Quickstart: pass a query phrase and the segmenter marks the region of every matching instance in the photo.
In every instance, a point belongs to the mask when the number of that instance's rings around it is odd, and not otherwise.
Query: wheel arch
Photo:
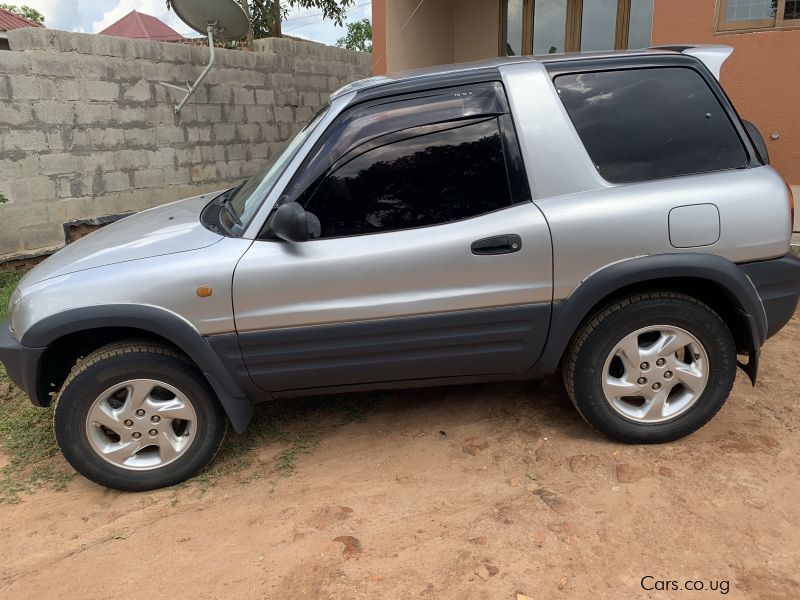
[[[741,365],[755,384],[759,351],[766,338],[767,322],[765,311],[754,285],[743,271],[733,262],[715,255],[691,253],[653,255],[635,258],[612,264],[594,273],[581,282],[565,300],[554,302],[550,330],[543,355],[532,370],[537,374],[551,373],[557,369],[573,337],[581,330],[583,323],[602,307],[623,297],[643,291],[676,291],[688,294],[707,304],[719,314],[733,334],[738,350],[749,355],[748,365]]]
[[[34,404],[48,405],[50,392],[58,390],[78,358],[108,343],[125,339],[149,339],[174,347],[189,357],[203,374],[216,395],[236,431],[241,432],[249,422],[252,415],[252,406],[244,388],[236,381],[206,338],[182,317],[159,307],[121,304],[85,307],[57,313],[34,324],[23,335],[20,343],[28,347],[46,349],[40,358],[37,375],[37,387]]]

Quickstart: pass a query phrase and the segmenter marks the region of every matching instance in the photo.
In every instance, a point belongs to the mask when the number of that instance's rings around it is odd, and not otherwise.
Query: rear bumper
[[[763,304],[767,320],[767,327],[766,338],[771,337],[786,325],[795,312],[800,296],[800,258],[791,253],[780,258],[755,262],[739,265],[753,283]]]
[[[38,378],[40,359],[46,348],[29,348],[22,345],[11,336],[7,321],[3,321],[0,325],[0,360],[3,364],[8,375],[14,383],[26,393],[34,405],[41,406],[47,405],[47,398],[40,398],[38,392]]]

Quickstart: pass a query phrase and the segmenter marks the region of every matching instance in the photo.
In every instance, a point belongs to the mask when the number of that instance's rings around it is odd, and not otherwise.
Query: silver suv
[[[728,397],[739,363],[755,384],[761,346],[792,317],[800,292],[800,261],[788,252],[793,208],[790,190],[769,162],[759,131],[740,119],[715,78],[729,47],[675,47],[609,54],[509,58],[369,79],[343,88],[259,173],[233,189],[180,201],[131,216],[64,248],[27,274],[11,298],[9,326],[1,328],[0,357],[12,379],[41,407],[55,401],[55,435],[66,458],[85,477],[115,489],[144,490],[177,483],[202,469],[218,452],[228,420],[239,433],[248,425],[254,401],[311,394],[533,378],[562,370],[569,395],[588,424],[614,439],[634,443],[666,442],[691,433],[711,419]]]

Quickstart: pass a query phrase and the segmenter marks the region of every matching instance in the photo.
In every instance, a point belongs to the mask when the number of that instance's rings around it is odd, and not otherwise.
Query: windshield
[[[242,233],[247,227],[260,206],[272,189],[275,183],[291,160],[330,107],[326,104],[294,137],[286,141],[284,148],[276,152],[270,160],[236,192],[230,201],[230,206],[238,217],[240,222],[232,225],[236,233]]]

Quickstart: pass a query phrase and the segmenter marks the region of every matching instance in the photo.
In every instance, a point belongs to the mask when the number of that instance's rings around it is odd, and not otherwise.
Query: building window
[[[501,53],[510,55],[519,54],[532,54],[536,55],[577,51],[624,49],[649,47],[651,40],[653,0],[504,0],[504,7],[501,45]]]
[[[800,0],[719,0],[717,30],[721,32],[745,30],[800,27]]]
[[[535,14],[532,30],[533,36],[533,53],[542,54],[561,52],[565,52],[566,38],[567,0],[533,0],[531,4],[530,19]]]
[[[653,11],[653,0],[631,0],[630,6],[627,49],[632,49],[645,48],[651,46]]]
[[[523,25],[524,21],[523,16],[525,0],[508,0],[506,4],[506,15],[505,22],[506,26],[505,39],[501,49],[501,53],[510,56],[524,54],[523,43]]]

